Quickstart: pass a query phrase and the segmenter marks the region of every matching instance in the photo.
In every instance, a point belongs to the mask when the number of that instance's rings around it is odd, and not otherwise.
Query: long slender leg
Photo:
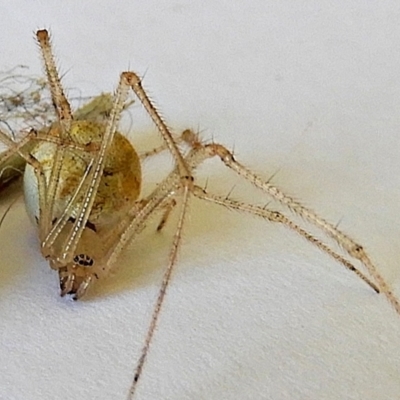
[[[38,30],[36,36],[40,46],[44,62],[46,73],[50,87],[52,101],[56,111],[61,129],[55,131],[61,141],[55,146],[54,159],[50,174],[48,186],[46,192],[46,206],[39,219],[39,225],[40,235],[43,241],[51,229],[53,218],[53,207],[60,176],[62,166],[68,144],[72,142],[70,139],[70,132],[72,121],[72,114],[70,105],[64,93],[61,82],[55,63],[51,47],[49,33],[45,30]],[[70,254],[76,246],[82,232],[83,227],[78,226],[79,222],[78,220],[70,238],[72,244],[72,249],[70,252],[67,242],[63,258]],[[99,171],[98,169],[99,165],[95,166],[92,178],[95,187],[99,182],[95,178]],[[102,153],[96,159],[103,163],[105,149]],[[111,136],[111,140],[107,139],[105,148],[108,148],[116,128],[115,124],[114,131]],[[86,220],[91,209],[91,204],[89,211],[84,213]],[[105,101],[105,109],[109,108],[109,102]],[[47,253],[45,242],[43,246],[43,252]],[[117,121],[110,119],[111,123],[117,123]],[[88,190],[94,189],[90,184]],[[93,198],[89,196],[89,200],[93,202]],[[107,100],[106,95],[101,98]],[[97,186],[94,192],[97,192]]]
[[[49,34],[48,34],[47,30],[39,30],[36,34],[43,58],[47,77],[50,84],[50,89],[53,103],[60,122],[61,121],[72,121],[72,114],[70,106],[62,88],[61,82],[54,59],[51,47]],[[68,134],[69,130],[65,130],[64,134]]]
[[[59,132],[60,137],[66,139],[70,139],[70,131],[72,120],[72,114],[70,106],[63,91],[61,83],[52,52],[49,36],[47,30],[39,30],[36,34],[38,42],[42,52],[46,73],[50,87],[52,101],[56,111],[61,128]],[[59,181],[62,165],[65,155],[66,149],[62,146],[56,146],[55,148],[53,164],[49,179],[46,202],[47,206],[43,213],[39,219],[39,224],[40,236],[44,237],[47,232],[51,229],[51,225],[53,218],[53,206]]]
[[[98,276],[106,276],[113,268],[119,256],[128,243],[132,244],[137,237],[146,226],[148,219],[154,215],[154,213],[169,203],[175,194],[174,186],[166,186],[161,192],[158,188],[144,200],[138,201],[132,209],[128,212],[127,217],[114,227],[111,231],[109,229],[103,236],[103,246],[109,250],[104,258],[97,263],[101,266],[101,271],[98,271]]]
[[[10,139],[8,135],[1,131],[0,132],[0,142],[2,142],[8,146],[7,150],[0,154],[0,190],[12,182],[18,175],[22,177],[27,160],[31,160],[31,162],[27,162],[33,166],[38,164],[34,162],[32,164],[32,158],[31,153],[35,146],[40,142],[52,143],[59,146],[64,146],[69,149],[87,152],[95,152],[99,150],[99,146],[95,143],[91,143],[87,145],[83,145],[78,143],[64,140],[58,137],[50,136],[32,129],[30,132],[17,143]]]
[[[141,355],[136,367],[133,382],[127,399],[132,400],[141,375],[156,327],[158,318],[168,285],[170,281],[172,269],[176,259],[176,255],[179,245],[186,208],[185,204],[191,192],[198,197],[238,210],[254,214],[275,222],[281,223],[293,230],[328,254],[347,268],[355,273],[370,286],[375,292],[379,292],[379,288],[359,271],[347,260],[322,242],[297,225],[282,214],[255,206],[242,204],[238,206],[233,200],[209,196],[201,189],[194,185],[193,189],[185,188],[185,195],[177,230],[174,239],[174,243],[171,253],[169,266],[165,273],[163,281],[153,313],[150,325]],[[181,182],[177,166],[171,173],[159,186],[155,191],[144,203],[144,207],[140,210],[133,210],[134,219],[131,223],[120,227],[113,235],[117,240],[113,250],[109,256],[107,269],[111,269],[122,249],[143,229],[145,221],[157,208],[161,208],[164,204],[168,205],[177,193],[177,189]],[[184,135],[193,148],[184,160],[192,170],[207,159],[216,155],[206,147],[211,145],[204,146],[197,140],[197,136],[188,132]]]
[[[220,158],[224,164],[265,193],[303,218],[313,225],[319,228],[338,243],[350,256],[359,261],[365,266],[369,274],[375,281],[380,290],[392,305],[398,314],[400,314],[400,303],[376,267],[369,258],[362,246],[328,222],[290,197],[285,195],[281,190],[267,182],[239,163],[234,158],[231,152],[221,145],[213,143],[203,146],[197,142],[197,150],[193,156],[194,160],[197,162],[216,156]]]
[[[142,230],[145,222],[155,209],[165,205],[182,190],[182,184],[179,173],[176,168],[160,183],[154,191],[144,202],[145,203],[144,207],[139,210],[135,207],[128,213],[128,217],[132,220],[123,221],[115,229],[113,235],[116,239],[111,247],[106,263],[106,269],[110,270],[127,244],[131,242],[132,238]]]
[[[159,113],[148,97],[142,86],[140,78],[133,72],[125,72],[126,81],[139,99],[157,127],[163,138],[168,148],[175,159],[183,185],[184,186],[191,186],[193,181],[191,172],[180,151],[169,129],[161,117]]]
[[[154,333],[156,328],[162,305],[164,301],[167,289],[170,282],[173,269],[176,263],[177,255],[181,241],[184,222],[190,193],[190,189],[185,186],[182,200],[181,211],[169,258],[169,263],[164,275],[163,279],[152,315],[150,325],[146,336],[145,343],[142,349],[140,357],[135,370],[134,377],[128,396],[128,400],[133,399],[134,394],[143,369]]]
[[[29,143],[33,144],[32,135],[33,131],[29,132],[27,136],[26,136],[17,143],[12,140],[9,136],[0,130],[0,142],[2,142],[9,148],[5,152],[1,154],[0,159],[0,166],[6,167],[9,160],[12,157],[17,153],[21,156],[21,152],[25,154],[29,153],[26,148]]]
[[[159,154],[164,151],[168,149],[168,147],[166,143],[163,143],[163,144],[151,150],[141,153],[140,156],[141,160],[147,159],[148,158]],[[182,140],[179,136],[178,138],[174,139],[175,143],[178,144],[183,141]]]
[[[114,137],[118,124],[127,96],[129,86],[127,85],[124,73],[121,76],[119,84],[115,95],[113,108],[111,111],[109,119],[101,142],[99,151],[96,154],[93,161],[93,165],[84,180],[85,184],[80,187],[79,195],[83,200],[80,209],[77,213],[77,217],[69,234],[66,238],[62,246],[63,252],[60,256],[60,260],[66,261],[72,259],[76,248],[80,239],[93,206],[103,172],[106,155]]]
[[[337,253],[324,243],[303,229],[280,212],[267,209],[255,205],[237,201],[224,197],[222,197],[207,193],[205,190],[195,185],[193,194],[200,199],[208,201],[225,207],[229,209],[244,212],[261,217],[271,222],[275,222],[280,223],[299,234],[308,241],[316,246],[354,273],[372,288],[375,292],[380,293],[379,288],[368,278],[346,259]]]
[[[9,136],[0,130],[0,141],[7,145],[8,149],[0,155],[0,166],[5,165],[9,165],[7,160],[17,153],[24,158],[28,157],[35,144],[42,142],[52,143],[58,146],[63,146],[69,149],[87,152],[97,152],[101,147],[95,143],[84,144],[76,143],[75,141],[60,139],[62,138],[47,135],[41,132],[31,129],[27,135],[18,142],[14,142]],[[24,157],[20,154],[26,155]]]
[[[111,230],[101,233],[102,237],[103,246],[109,250],[103,259],[97,261],[99,268],[92,274],[87,276],[87,278],[80,287],[74,298],[76,300],[84,294],[92,281],[108,274],[116,263],[116,261],[121,252],[128,243],[132,243],[138,236],[145,227],[148,219],[159,209],[166,207],[176,200],[173,198],[176,194],[176,183],[180,182],[179,176],[173,171],[158,188],[145,199],[138,201],[132,209],[127,214],[127,218],[124,219]],[[73,284],[74,276],[68,275],[68,281],[64,284],[68,293]]]
[[[319,240],[301,228],[282,214],[255,206],[242,204],[235,202],[231,200],[208,195],[200,188],[195,186],[190,191],[195,195],[203,199],[223,205],[226,207],[258,215],[271,221],[281,223],[298,233],[307,240],[315,245],[342,264],[348,269],[354,272],[377,292],[379,292],[379,288],[359,271],[347,260],[335,252]],[[155,308],[154,308],[150,325],[142,352],[136,367],[134,377],[130,391],[128,395],[128,400],[132,400],[140,378],[156,327],[162,304],[164,300],[167,287],[170,281],[172,269],[175,262],[177,249],[179,245],[184,218],[185,208],[182,208],[181,214],[177,231],[174,240],[174,244],[171,253],[170,262],[167,270],[166,270]],[[192,141],[193,149],[184,160],[193,169],[206,159],[215,155],[208,151],[207,146],[203,146],[198,142]],[[167,180],[172,178],[173,174],[178,175],[177,168]],[[189,188],[186,188],[185,195],[189,196]]]
[[[42,243],[42,248],[45,249],[51,248],[51,247],[57,239],[62,230],[67,223],[71,215],[71,212],[75,205],[75,202],[83,189],[86,183],[89,172],[92,168],[94,160],[92,159],[86,169],[76,189],[68,203],[68,204],[52,227],[50,231],[46,236]]]
[[[180,136],[174,138],[175,144],[184,143],[194,149],[202,146],[200,141],[198,135],[191,130],[187,129],[182,132]],[[157,227],[157,231],[161,231],[164,227],[172,211],[176,205],[176,201],[172,198],[171,202],[166,205],[166,209],[164,214],[161,219],[159,224]],[[168,149],[167,143],[163,143],[162,145],[141,154],[140,157],[143,160],[150,157],[157,155]],[[194,166],[190,168],[195,168],[196,165],[192,165]],[[184,161],[187,162],[187,160]]]
[[[182,132],[180,136],[172,138],[176,144],[184,143],[188,145],[192,148],[196,147],[197,142],[198,144],[203,145],[199,139],[198,135],[191,130],[187,129]],[[148,158],[159,154],[164,151],[168,149],[167,143],[163,143],[163,144],[151,150],[141,153],[140,155],[141,161]]]

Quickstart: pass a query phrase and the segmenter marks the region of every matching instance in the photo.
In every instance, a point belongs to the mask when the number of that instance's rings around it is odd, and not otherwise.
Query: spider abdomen
[[[116,132],[112,143],[106,155],[103,172],[89,219],[90,223],[101,226],[107,225],[120,218],[131,208],[139,196],[141,187],[141,170],[139,157],[130,142],[120,133]],[[68,135],[73,145],[67,146],[62,161],[53,208],[54,212],[53,219],[57,219],[63,212],[71,200],[86,171],[91,160],[95,157],[102,140],[105,126],[96,122],[86,121],[73,121]],[[24,175],[24,187],[26,208],[32,221],[39,220],[39,201],[38,184],[33,167],[27,164]],[[45,177],[47,187],[50,185],[51,172],[54,167],[57,144],[45,141],[40,143],[33,149],[32,154],[40,163]],[[84,198],[76,198],[71,213],[72,218],[76,218]],[[52,136],[59,137],[60,124],[54,124],[46,134]],[[77,148],[73,147],[76,142]]]

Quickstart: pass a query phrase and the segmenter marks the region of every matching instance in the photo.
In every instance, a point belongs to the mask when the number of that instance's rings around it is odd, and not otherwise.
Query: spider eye
[[[94,262],[92,258],[86,254],[80,254],[75,256],[73,260],[74,262],[75,263],[83,267],[89,267],[93,266]]]

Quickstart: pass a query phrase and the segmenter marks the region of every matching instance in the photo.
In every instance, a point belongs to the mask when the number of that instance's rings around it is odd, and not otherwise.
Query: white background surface
[[[236,157],[267,178],[279,170],[273,182],[332,221],[363,244],[400,296],[400,257],[397,250],[400,238],[400,31],[399,27],[400,7],[398,1],[240,1],[52,2],[2,1],[1,70],[19,64],[29,64],[33,72],[39,72],[41,63],[32,33],[39,28],[50,28],[65,88],[81,88],[84,95],[113,90],[121,70],[129,68],[146,75],[144,83],[169,123],[178,131],[187,127],[203,129],[203,136],[235,147]],[[193,201],[182,250],[136,399],[364,399],[400,399],[400,319],[387,303],[346,270],[288,230]],[[58,297],[57,276],[40,256],[36,235],[24,213],[22,198],[12,209],[0,230],[0,398],[9,400],[100,399],[125,399],[167,258],[173,223],[159,236],[150,229],[124,256],[117,274],[96,287],[85,301],[75,303]],[[225,195],[236,181],[233,197],[245,197],[247,188],[222,169],[207,169],[211,189]],[[258,192],[253,200],[264,205],[268,200]],[[9,199],[1,198],[0,213],[9,205]]]

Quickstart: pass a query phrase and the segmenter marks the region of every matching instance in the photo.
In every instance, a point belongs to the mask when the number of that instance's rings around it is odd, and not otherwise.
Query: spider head
[[[54,256],[62,253],[63,245],[73,227],[74,219],[70,218],[63,230],[59,234],[58,239],[54,244],[49,254],[45,256],[49,262],[51,268],[58,271],[60,290],[60,296],[70,295],[72,299],[77,300],[85,294],[94,281],[98,279],[102,271],[101,267],[104,254],[103,243],[97,234],[96,227],[88,221],[77,246],[74,252],[72,259],[64,260]]]
[[[59,276],[60,296],[70,295],[74,300],[81,298],[85,293],[94,280],[98,279],[98,264],[96,260],[100,259],[103,254],[102,244],[99,240],[93,226],[85,228],[72,260],[67,262],[50,257],[48,258],[52,268],[58,270]],[[63,239],[65,232],[69,232],[69,228],[65,231],[60,233],[59,239]],[[53,250],[59,255],[60,251],[56,246]],[[70,221],[67,225],[72,224]]]
[[[59,274],[60,294],[61,296],[70,295],[75,300],[77,300],[84,295],[96,276],[89,268],[93,266],[94,262],[92,258],[86,254],[81,253],[81,254],[75,256],[73,262],[69,265],[58,270]]]

